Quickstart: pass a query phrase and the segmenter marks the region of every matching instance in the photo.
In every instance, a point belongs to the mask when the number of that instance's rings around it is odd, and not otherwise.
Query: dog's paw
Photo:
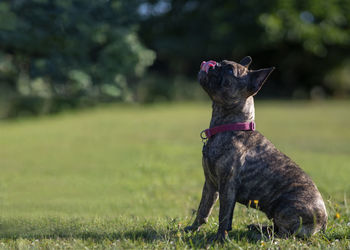
[[[200,227],[199,226],[195,226],[191,225],[192,226],[188,226],[184,228],[184,231],[187,232],[193,232],[201,230],[200,229]]]
[[[218,232],[214,240],[216,242],[220,243],[224,243],[229,241],[228,232],[229,231],[224,230],[226,231],[218,231]]]

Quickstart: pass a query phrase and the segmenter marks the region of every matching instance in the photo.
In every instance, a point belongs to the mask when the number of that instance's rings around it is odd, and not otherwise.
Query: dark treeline
[[[140,35],[146,46],[157,52],[157,58],[152,68],[156,72],[170,76],[177,74],[184,74],[191,77],[196,74],[200,61],[211,59],[217,60],[228,59],[238,61],[248,54],[253,57],[253,68],[276,66],[277,70],[274,73],[268,86],[260,94],[271,97],[291,97],[304,98],[328,96],[345,96],[349,94],[350,86],[350,1],[346,0],[305,0],[301,1],[289,0],[237,0],[233,1],[225,0],[194,1],[174,0],[157,2],[153,4],[147,3],[143,4],[146,17],[141,26]]]
[[[239,60],[247,54],[253,57],[253,68],[277,66],[269,85],[261,93],[262,97],[322,98],[327,96],[344,97],[350,95],[350,0],[306,0],[302,1],[284,0],[237,0],[233,1],[165,0],[158,1],[116,0],[1,0],[0,8],[0,117],[16,116],[24,113],[35,114],[56,112],[62,109],[90,105],[98,102],[115,101],[129,101],[150,102],[158,100],[189,99],[200,98],[201,93],[195,81],[200,62],[209,59],[220,60],[224,59]]]

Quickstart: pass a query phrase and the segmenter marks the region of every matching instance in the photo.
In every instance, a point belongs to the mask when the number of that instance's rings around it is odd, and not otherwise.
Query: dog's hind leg
[[[274,219],[275,228],[277,229],[277,235],[282,237],[286,237],[290,235],[294,235],[301,238],[305,238],[309,237],[313,235],[324,228],[326,224],[326,214],[324,214],[324,211],[305,207],[304,211],[299,209],[295,209],[291,206],[282,210],[275,214]]]

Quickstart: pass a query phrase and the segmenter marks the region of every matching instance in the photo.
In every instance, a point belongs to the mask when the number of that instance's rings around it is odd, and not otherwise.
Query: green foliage
[[[135,90],[134,96],[136,101],[143,103],[147,103],[163,101],[168,101],[203,100],[207,100],[207,95],[199,84],[193,80],[189,80],[189,78],[179,75],[175,76],[171,78],[157,74],[149,74],[141,80],[140,80]]]
[[[350,61],[346,61],[346,62],[338,67],[329,72],[325,80],[326,80],[326,85],[331,89],[334,91],[335,95],[339,96],[343,97],[342,96],[346,95],[346,93],[350,92]]]
[[[314,88],[319,89],[326,94],[331,95],[337,92],[343,92],[344,96],[350,94],[349,90],[343,88],[341,83],[333,82],[331,88],[327,81],[328,75],[335,69],[341,67],[350,55],[350,0],[307,0],[303,1],[285,0],[273,0],[263,1],[257,0],[235,1],[224,0],[220,1],[210,0],[205,2],[196,0],[188,1],[150,1],[143,5],[145,19],[142,26],[141,35],[147,46],[157,51],[157,62],[155,66],[159,73],[184,74],[193,77],[197,71],[201,61],[211,59],[218,60],[227,59],[237,61],[247,55],[253,56],[252,69],[272,66],[276,66],[277,70],[273,73],[271,82],[261,94],[269,96],[298,96],[302,91],[307,98]],[[163,7],[161,12],[157,11],[160,2],[167,3],[167,8]]]
[[[145,106],[119,105],[96,108],[90,111],[74,112],[36,119],[26,119],[0,122],[0,163],[1,167],[0,184],[0,248],[120,248],[205,248],[217,230],[218,203],[214,208],[213,215],[199,233],[187,234],[181,230],[193,220],[192,211],[198,206],[204,179],[201,163],[201,143],[198,132],[207,127],[210,115],[210,103],[197,104],[155,105]],[[268,239],[258,240],[253,232],[248,232],[246,226],[252,223],[267,223],[267,218],[262,214],[237,204],[234,217],[233,230],[229,235],[231,239],[223,248],[278,248],[282,249],[319,248],[349,248],[350,240],[349,224],[350,220],[349,198],[350,188],[348,163],[350,159],[349,102],[257,102],[257,128],[279,148],[293,159],[312,177],[325,199],[329,216],[328,228],[325,234],[319,234],[308,240],[290,239]],[[214,249],[222,246],[213,244]]]
[[[0,87],[10,89],[14,93],[24,96],[35,96],[44,98],[59,97],[73,98],[102,96],[124,100],[128,98],[128,91],[133,81],[143,75],[147,67],[152,64],[155,57],[154,52],[145,48],[140,42],[137,35],[137,1],[101,1],[70,0],[58,1],[41,0],[17,1],[7,0],[0,3],[0,51],[0,71],[1,83]]]
[[[253,56],[252,69],[277,66],[268,84],[259,95],[270,97],[321,98],[329,96],[345,97],[350,95],[348,62],[350,54],[350,0],[307,0],[303,1],[283,0],[206,1],[162,0],[99,0],[95,1],[79,0],[2,0],[0,6],[0,105],[3,110],[1,117],[57,112],[66,107],[74,108],[90,106],[97,102],[126,101],[152,102],[162,100],[202,99],[202,95],[196,86],[195,79],[201,61],[211,59],[217,60],[228,59],[236,61],[247,55]],[[146,69],[152,65],[150,74],[146,74]]]
[[[350,42],[350,35],[348,31],[350,19],[348,12],[350,9],[350,5],[348,1],[319,1],[309,0],[300,2],[292,1],[274,1],[275,3],[271,9],[270,13],[264,13],[259,16],[259,22],[264,28],[266,33],[264,37],[267,43],[277,43],[285,41],[289,41],[293,43],[301,44],[304,50],[318,56],[323,57],[327,55],[329,47],[333,45],[344,46],[348,46]]]

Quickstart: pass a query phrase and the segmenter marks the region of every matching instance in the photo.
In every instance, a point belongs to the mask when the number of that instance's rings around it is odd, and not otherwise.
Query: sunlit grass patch
[[[94,248],[188,248],[223,247],[210,241],[215,236],[218,225],[218,204],[208,222],[198,233],[185,233],[182,229],[193,221],[193,212],[198,206],[204,179],[201,163],[201,141],[198,133],[208,127],[210,116],[210,103],[188,103],[144,106],[119,105],[96,108],[89,111],[75,112],[35,119],[26,119],[0,123],[0,248]],[[301,166],[313,179],[324,197],[329,215],[329,221],[327,230],[306,240],[296,239],[258,239],[246,228],[250,224],[270,224],[263,213],[237,204],[235,211],[232,231],[228,233],[231,241],[224,246],[231,249],[240,247],[267,248],[349,248],[350,228],[349,199],[350,189],[350,129],[349,102],[300,103],[278,102],[256,102],[256,128]],[[252,200],[251,207],[259,206],[259,201]]]

